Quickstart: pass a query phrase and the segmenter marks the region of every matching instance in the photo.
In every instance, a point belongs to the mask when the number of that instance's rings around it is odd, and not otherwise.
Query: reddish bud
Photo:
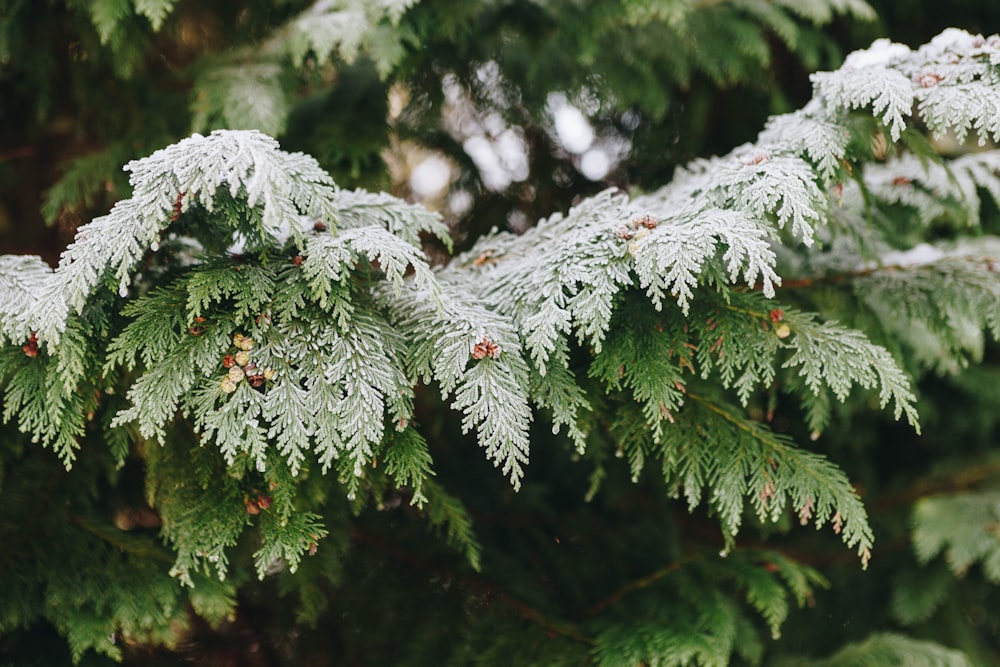
[[[933,72],[925,72],[918,75],[914,75],[914,80],[924,88],[930,88],[935,86],[944,78],[940,75]]]
[[[245,501],[246,510],[248,514],[255,515],[260,514],[260,508],[257,502],[258,501],[248,498]]]
[[[318,220],[314,222],[313,228],[315,232],[323,232],[327,231],[328,227],[323,221]]]
[[[641,218],[632,222],[635,227],[642,226],[648,229],[652,229],[656,228],[658,224],[658,220],[654,217],[650,215],[646,215]]]
[[[494,262],[493,257],[495,250],[491,248],[486,250],[473,261],[473,266],[481,266],[485,264]]]
[[[747,159],[743,161],[743,166],[753,166],[761,164],[770,160],[770,154],[763,150],[759,150]]]
[[[783,320],[784,312],[780,309],[772,309],[769,314],[770,320],[773,322],[778,322]]]
[[[268,495],[263,493],[258,495],[256,503],[261,510],[266,510],[272,505],[273,499]]]
[[[491,341],[489,337],[485,336],[481,340],[473,346],[471,355],[473,359],[478,360],[488,357],[495,359],[500,356],[500,347]]]
[[[236,365],[235,358],[231,355],[227,354],[223,359],[222,364],[226,369],[231,368]]]
[[[179,217],[182,211],[183,202],[183,198],[186,194],[186,191],[180,191],[177,195],[173,208],[170,220],[172,222],[176,221]]]

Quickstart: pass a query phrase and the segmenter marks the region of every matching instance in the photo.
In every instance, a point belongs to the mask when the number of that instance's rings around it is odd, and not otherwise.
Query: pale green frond
[[[894,583],[891,610],[894,618],[904,625],[915,625],[928,620],[954,590],[957,581],[955,576],[944,563],[927,563],[918,569],[909,569],[894,578]]]
[[[862,20],[872,20],[876,18],[875,10],[865,0],[778,0],[775,3],[787,8],[790,11],[817,24],[826,24],[832,19],[834,13],[853,16]]]
[[[173,10],[176,0],[133,0],[135,7],[136,13],[146,16],[149,20],[152,26],[154,31],[159,31],[167,17]]]
[[[774,661],[774,667],[871,667],[878,665],[905,665],[909,667],[973,667],[973,662],[962,652],[931,641],[916,639],[902,635],[890,633],[875,633],[863,641],[849,644],[833,655],[825,659],[807,658],[793,658]]]
[[[88,7],[91,18],[103,44],[107,44],[123,19],[132,14],[132,0],[93,0]]]
[[[275,573],[286,568],[292,573],[296,572],[303,556],[309,553],[310,547],[328,534],[320,521],[320,517],[310,513],[297,512],[286,518],[281,518],[266,510],[260,513],[260,528],[263,544],[254,554],[254,563],[258,578],[262,580],[271,572]]]
[[[854,386],[878,390],[880,407],[884,408],[892,401],[894,418],[898,419],[905,414],[907,421],[920,432],[915,405],[916,398],[911,388],[909,379],[884,347],[872,343],[861,332],[848,329],[834,322],[817,322],[814,316],[787,310],[783,316],[792,334],[785,343],[792,354],[781,366],[787,369],[797,369],[805,384],[815,395],[825,384],[840,401],[844,401]]]
[[[401,53],[392,58],[392,47],[379,40],[380,25],[384,20],[393,25],[397,24],[403,13],[419,0],[380,0],[373,2],[361,0],[339,0],[335,2],[319,1],[296,17],[278,34],[272,38],[272,49],[284,48],[296,67],[300,67],[308,54],[313,55],[319,65],[328,64],[335,56],[351,63],[366,46],[376,61],[384,61],[380,68],[385,75],[397,61]],[[398,41],[398,30],[390,33]]]
[[[279,63],[265,61],[256,63],[242,62],[210,69],[196,80],[191,127],[195,131],[207,131],[218,128],[238,130],[257,130],[266,134],[278,134],[285,129],[291,105],[285,79],[287,74]]]
[[[785,437],[770,431],[762,424],[748,420],[727,408],[689,393],[689,403],[676,416],[676,424],[665,430],[660,452],[664,477],[674,492],[683,494],[692,509],[707,491],[707,501],[722,523],[727,541],[731,541],[741,526],[744,506],[749,503],[761,521],[776,521],[786,511],[793,511],[804,526],[812,522],[818,529],[829,523],[848,547],[855,548],[864,566],[869,561],[874,538],[865,509],[854,488],[841,470],[822,456],[796,447]]]
[[[983,332],[988,330],[995,339],[1000,338],[1000,281],[995,272],[995,263],[1000,256],[1000,247],[995,239],[987,237],[955,245],[920,245],[910,251],[883,256],[884,267],[856,280],[853,286],[858,299],[870,308],[886,331],[911,348],[914,360],[923,366],[943,372],[956,373],[970,362],[982,358],[985,342]]]
[[[486,449],[487,456],[518,489],[528,457],[529,442],[527,430],[532,418],[529,402],[529,367],[522,357],[519,335],[505,318],[475,303],[454,286],[442,281],[440,293],[413,287],[391,297],[383,295],[381,300],[390,313],[395,327],[408,342],[406,366],[410,375],[425,382],[437,381],[445,398],[455,396],[450,407],[463,413],[462,426],[464,431],[475,430],[480,445]]]
[[[992,582],[1000,582],[1000,538],[995,530],[1000,517],[1000,493],[989,490],[950,495],[933,496],[921,499],[914,507],[912,518],[912,540],[917,559],[925,564],[939,554],[943,554],[950,570],[958,576],[964,576],[973,564],[981,563],[987,579]]]

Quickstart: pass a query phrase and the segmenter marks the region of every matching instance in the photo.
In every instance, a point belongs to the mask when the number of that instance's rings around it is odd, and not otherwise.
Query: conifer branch
[[[801,524],[830,525],[867,565],[874,539],[864,506],[841,469],[739,413],[716,395],[731,389],[743,405],[777,383],[802,399],[810,427],[818,431],[828,420],[832,398],[843,401],[860,385],[917,428],[914,391],[893,355],[862,332],[773,300],[780,287],[809,303],[809,287],[850,285],[873,317],[866,322],[917,366],[958,364],[982,351],[984,329],[1000,338],[1000,283],[994,270],[996,240],[916,246],[879,216],[895,210],[916,239],[941,221],[975,227],[982,214],[981,193],[1000,197],[1000,153],[931,160],[919,127],[999,140],[1000,41],[948,32],[918,52],[885,43],[851,57],[841,70],[814,76],[815,100],[797,113],[772,119],[755,142],[679,170],[671,184],[639,197],[606,190],[520,234],[494,233],[445,266],[432,271],[421,247],[422,236],[448,237],[439,216],[383,194],[341,191],[311,157],[282,152],[275,141],[255,131],[223,131],[192,137],[128,165],[134,195],[81,229],[53,272],[38,258],[0,257],[0,374],[5,384],[4,417],[70,462],[114,375],[121,374],[128,403],[111,422],[113,429],[134,423],[140,436],[165,445],[149,448],[150,498],[164,516],[163,537],[177,553],[172,573],[185,583],[206,567],[225,577],[232,548],[251,527],[262,537],[254,565],[262,577],[279,561],[292,570],[327,532],[317,514],[295,507],[300,472],[335,470],[349,499],[391,482],[412,487],[414,502],[477,567],[480,551],[464,509],[433,482],[429,449],[412,428],[414,385],[436,383],[490,460],[517,490],[527,472],[534,407],[548,410],[584,453],[593,405],[614,405],[609,432],[637,480],[647,459],[658,458],[669,490],[695,507],[705,496],[731,546],[748,502],[763,522],[797,514]],[[714,585],[678,583],[706,601],[684,642],[667,643],[654,616],[639,630],[654,657],[674,650],[686,660],[727,660],[746,615]],[[774,633],[787,613],[786,590],[801,594],[804,574],[783,588],[747,564],[728,568]],[[606,662],[628,638],[609,626],[592,638],[513,599],[507,603],[538,626],[598,648]],[[175,487],[163,484],[182,463],[168,438],[180,422],[197,434],[199,479],[179,473]],[[595,603],[593,616],[661,581],[675,571],[670,565]],[[927,520],[920,549],[928,558],[961,540]],[[266,63],[242,75],[271,86],[276,71]],[[335,48],[307,35],[300,55]],[[992,542],[961,562],[995,558]],[[375,24],[406,9],[381,4]],[[386,463],[378,482],[369,471],[377,455]],[[250,479],[274,482],[275,496],[251,484]],[[889,148],[886,137],[908,140],[908,150]],[[706,637],[719,639],[710,650],[697,644]]]
[[[683,567],[684,563],[677,561],[668,564],[642,577],[632,580],[609,595],[590,606],[587,611],[587,616],[596,616],[609,607],[617,603],[630,592],[645,588],[670,575]]]
[[[703,455],[688,444],[685,452],[683,441],[669,442],[664,459],[664,475],[678,492],[681,486],[691,508],[699,502],[703,485],[714,489],[709,501],[719,514],[729,541],[738,529],[744,498],[749,497],[761,520],[776,520],[789,503],[803,525],[812,522],[819,528],[828,522],[849,547],[855,547],[864,567],[870,559],[874,538],[865,510],[856,492],[842,472],[821,456],[795,448],[790,442],[760,425],[742,418],[708,398],[688,391],[688,398],[732,429],[727,433],[718,427],[706,445],[715,453],[715,469],[709,469],[700,459]],[[696,433],[713,433],[710,428],[691,430],[699,421],[696,416],[677,438],[685,438]]]

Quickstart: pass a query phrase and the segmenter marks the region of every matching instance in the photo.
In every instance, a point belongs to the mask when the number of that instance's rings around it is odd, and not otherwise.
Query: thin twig
[[[480,579],[466,575],[459,575],[445,568],[434,564],[405,551],[381,538],[361,530],[355,526],[351,530],[352,538],[377,548],[395,559],[413,566],[442,575],[458,581],[468,588],[474,589],[492,596],[502,601],[522,616],[551,633],[557,634],[590,646],[597,644],[595,640],[581,633],[574,624],[551,618],[506,592]]]
[[[588,615],[592,616],[596,615],[608,607],[616,603],[628,593],[644,588],[648,587],[679,569],[683,563],[679,561],[669,564],[649,574],[629,582],[610,595],[604,598],[591,606],[588,610]]]

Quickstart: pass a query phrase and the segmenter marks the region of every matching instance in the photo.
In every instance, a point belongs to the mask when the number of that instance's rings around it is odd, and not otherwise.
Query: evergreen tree
[[[916,50],[884,39],[838,63],[823,23],[873,14],[864,2],[469,2],[253,2],[217,11],[170,1],[99,0],[65,5],[12,2],[2,19],[3,111],[33,139],[51,135],[70,101],[85,120],[40,210],[73,238],[54,268],[38,255],[0,254],[0,379],[5,424],[0,441],[0,661],[8,663],[256,664],[941,665],[998,664],[996,583],[1000,578],[996,473],[996,348],[1000,332],[999,240],[1000,40],[950,28]],[[738,93],[770,100],[762,131],[719,157],[688,159],[713,147],[697,113]],[[812,96],[795,111],[777,81],[789,53],[811,70]],[[69,39],[71,60],[22,57],[28,49]],[[422,187],[420,170],[444,166],[447,188]],[[41,81],[33,116],[9,102]],[[32,179],[7,171],[10,186]]]

